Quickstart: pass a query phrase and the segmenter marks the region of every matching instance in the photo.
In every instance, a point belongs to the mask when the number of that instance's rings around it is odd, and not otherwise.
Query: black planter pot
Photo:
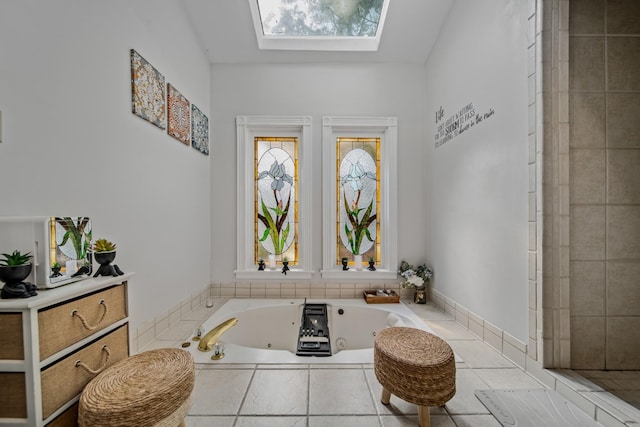
[[[31,272],[32,268],[32,263],[15,266],[0,266],[0,280],[8,285],[13,285],[21,282],[28,277]]]
[[[95,260],[101,265],[107,265],[114,261],[116,255],[116,251],[110,251],[108,252],[95,252],[94,255]]]
[[[116,251],[102,252],[95,252],[93,256],[96,261],[101,265],[96,272],[93,277],[102,276],[111,276],[116,277],[124,274],[117,265],[110,265],[115,259],[116,255]]]
[[[60,274],[61,268],[62,267],[53,267],[51,268],[52,274],[51,272],[50,278],[53,278],[62,276],[61,272]]]
[[[37,286],[33,284],[22,282],[30,275],[32,268],[32,263],[15,266],[0,266],[0,281],[6,283],[0,292],[0,298],[4,299],[13,298],[28,298],[37,295]]]

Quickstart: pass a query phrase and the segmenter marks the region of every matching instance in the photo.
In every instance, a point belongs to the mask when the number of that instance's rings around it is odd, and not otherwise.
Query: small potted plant
[[[0,259],[0,280],[8,284],[16,284],[21,282],[28,277],[32,269],[32,264],[31,262],[32,256],[30,252],[23,254],[20,251],[16,250],[10,254],[2,253],[3,259]]]
[[[116,254],[116,244],[104,238],[100,238],[95,241],[93,245],[93,251],[95,260],[101,265],[93,276],[96,277],[99,275],[106,276],[116,276],[124,274],[118,267],[117,265],[111,265],[115,258]]]
[[[282,264],[283,262],[282,273],[286,275],[288,270],[289,272],[290,270],[290,268],[288,266],[289,262],[288,257],[285,256],[283,259]]]
[[[36,286],[32,284],[22,282],[30,275],[32,268],[32,263],[31,261],[33,257],[30,252],[24,254],[15,249],[11,254],[2,253],[3,259],[0,259],[0,281],[4,282],[5,284],[0,295],[3,298],[24,298],[37,295]]]

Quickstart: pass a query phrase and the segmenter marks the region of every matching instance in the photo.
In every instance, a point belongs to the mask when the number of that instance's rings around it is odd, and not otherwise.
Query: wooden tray
[[[394,303],[399,303],[401,297],[393,291],[391,291],[391,295],[380,296],[376,295],[376,290],[364,290],[363,293],[363,297],[368,304]]]

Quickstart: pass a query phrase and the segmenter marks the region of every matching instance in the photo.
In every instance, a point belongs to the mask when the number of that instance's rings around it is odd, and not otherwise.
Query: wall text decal
[[[494,115],[494,111],[491,107],[486,113],[478,113],[471,102],[452,115],[443,122],[445,112],[442,106],[435,112],[435,122],[438,126],[437,131],[434,136],[435,148],[439,147],[467,131],[473,127]]]

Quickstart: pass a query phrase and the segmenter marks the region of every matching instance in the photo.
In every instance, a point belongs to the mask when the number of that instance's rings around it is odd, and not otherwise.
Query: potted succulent
[[[117,265],[111,265],[115,258],[116,254],[116,244],[104,238],[100,238],[95,241],[92,248],[94,255],[94,259],[101,265],[93,276],[96,277],[99,275],[106,276],[116,276],[124,274],[118,267]]]
[[[28,277],[32,269],[32,264],[31,262],[32,256],[30,252],[23,254],[20,251],[16,250],[11,254],[4,253],[1,255],[5,258],[0,259],[0,279],[7,284],[16,284],[21,282]]]
[[[15,249],[11,254],[2,253],[3,259],[0,259],[0,281],[5,283],[1,293],[1,298],[23,298],[37,295],[36,286],[32,284],[27,284],[22,282],[30,275],[32,269],[32,265],[31,261],[33,257],[30,252],[24,254]]]
[[[288,270],[289,272],[290,270],[290,269],[288,265],[289,263],[288,257],[285,256],[283,259],[282,264],[283,262],[282,273],[286,275]]]

